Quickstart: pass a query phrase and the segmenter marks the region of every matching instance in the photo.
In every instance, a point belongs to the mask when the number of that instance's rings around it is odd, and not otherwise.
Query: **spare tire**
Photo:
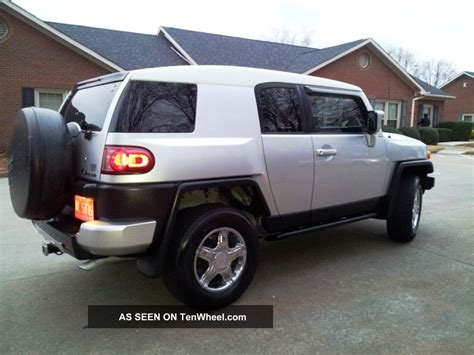
[[[65,206],[68,196],[69,181],[72,175],[72,152],[68,130],[63,118],[58,112],[47,109],[29,107],[19,111],[17,115],[13,133],[10,141],[8,167],[8,179],[12,204],[16,214],[20,217],[35,220],[43,220],[56,216]]]

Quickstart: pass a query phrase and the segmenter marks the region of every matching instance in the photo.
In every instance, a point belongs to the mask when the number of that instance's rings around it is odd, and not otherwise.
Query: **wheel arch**
[[[379,217],[383,218],[387,218],[392,215],[394,209],[395,199],[399,189],[400,183],[404,176],[408,174],[412,174],[418,176],[420,179],[423,191],[428,190],[434,187],[434,178],[427,175],[434,171],[432,162],[426,159],[421,160],[415,160],[398,162],[393,172],[389,188],[383,208],[379,212]]]
[[[263,216],[270,216],[271,212],[263,193],[258,183],[251,177],[241,177],[237,178],[213,180],[193,181],[179,183],[176,189],[168,215],[161,231],[155,238],[146,255],[145,255],[138,260],[138,267],[141,272],[150,277],[155,277],[159,276],[164,266],[167,251],[168,251],[177,215],[180,209],[182,199],[185,194],[189,192],[198,190],[215,189],[222,191],[229,191],[233,188],[240,187],[249,187],[255,192],[255,196],[261,212]],[[231,203],[227,205],[234,207]]]

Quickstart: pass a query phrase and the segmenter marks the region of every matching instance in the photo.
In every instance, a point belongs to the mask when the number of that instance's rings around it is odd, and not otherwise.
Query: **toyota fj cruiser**
[[[46,240],[43,249],[45,255],[67,253],[80,260],[116,256],[137,256],[139,270],[150,276],[162,274],[166,286],[181,301],[196,307],[216,308],[229,304],[238,298],[250,284],[256,270],[258,238],[276,239],[370,218],[386,219],[389,238],[398,242],[409,242],[415,237],[420,220],[423,192],[434,187],[434,179],[427,175],[433,171],[424,143],[407,137],[380,131],[384,112],[375,112],[360,88],[345,83],[309,76],[257,69],[215,66],[180,66],[116,73],[77,83],[59,111],[26,107],[18,113],[9,151],[9,182],[12,204],[17,215],[30,220]]]

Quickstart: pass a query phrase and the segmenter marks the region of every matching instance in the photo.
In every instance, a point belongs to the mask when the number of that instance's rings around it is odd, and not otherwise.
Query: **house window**
[[[358,59],[358,63],[361,68],[365,69],[369,66],[370,62],[370,58],[368,54],[366,53],[364,53],[360,55]]]
[[[68,91],[61,90],[39,89],[35,89],[35,98],[34,102],[36,107],[46,108],[58,111],[63,101],[67,97]]]
[[[8,36],[10,32],[9,29],[9,27],[7,23],[4,19],[0,17],[0,41],[1,41],[5,40]]]
[[[374,109],[382,111],[385,113],[383,124],[384,125],[396,128],[400,127],[401,107],[401,101],[381,101],[377,100],[374,105]]]
[[[469,122],[474,123],[474,113],[470,113],[468,114],[463,114],[461,120],[465,122]]]

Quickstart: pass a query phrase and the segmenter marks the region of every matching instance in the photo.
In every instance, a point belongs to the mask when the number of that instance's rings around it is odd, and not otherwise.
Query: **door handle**
[[[317,149],[316,151],[316,155],[319,156],[329,156],[336,155],[337,153],[337,149]]]

